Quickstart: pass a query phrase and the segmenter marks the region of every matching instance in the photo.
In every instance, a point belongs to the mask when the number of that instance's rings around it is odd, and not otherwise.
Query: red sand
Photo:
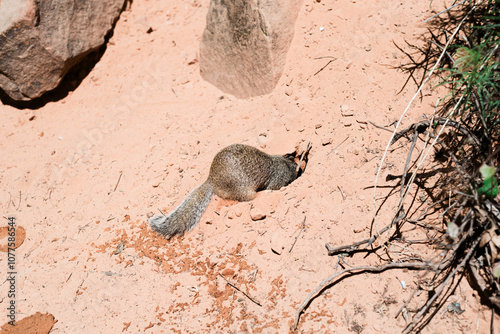
[[[374,176],[390,133],[373,127],[367,121],[386,126],[399,117],[416,89],[412,82],[398,95],[408,75],[393,68],[408,61],[392,42],[405,48],[405,40],[415,43],[426,28],[420,22],[434,14],[427,1],[305,1],[297,21],[295,35],[280,82],[273,93],[243,101],[227,95],[202,80],[196,58],[209,1],[180,2],[153,0],[135,0],[130,10],[122,14],[104,56],[76,90],[63,99],[36,110],[17,110],[8,106],[0,107],[0,148],[3,158],[0,167],[0,206],[5,215],[14,214],[27,235],[17,252],[18,320],[36,312],[51,313],[57,320],[52,333],[238,333],[288,333],[298,306],[319,283],[334,272],[338,257],[327,257],[325,241],[335,246],[367,238],[371,219]],[[148,212],[169,211],[207,177],[211,159],[222,148],[233,143],[247,143],[275,155],[289,152],[296,144],[311,141],[313,146],[306,174],[281,191],[263,192],[252,202],[235,204],[214,199],[198,226],[184,238],[168,241],[150,231],[145,223]],[[412,291],[401,287],[399,279],[412,288],[420,272],[389,271],[376,275],[367,274],[345,280],[313,301],[300,320],[299,333],[343,333],[350,331],[369,333],[396,333],[404,329],[405,318],[394,316]],[[465,311],[461,315],[440,311],[424,333],[488,333],[491,310],[481,305],[465,279],[450,300],[459,302]],[[413,106],[403,121],[405,126],[432,112],[436,97],[424,88],[424,99]],[[401,174],[406,153],[398,149],[385,161],[380,184],[385,184],[386,173]],[[378,264],[376,257],[360,258],[345,259],[350,265]],[[249,214],[252,205],[268,215],[264,220],[252,221]],[[390,216],[396,196],[381,213],[380,220]],[[8,303],[5,284],[0,286],[0,306]],[[225,278],[261,305],[226,284]],[[0,256],[0,268],[7,268],[6,255]],[[271,250],[271,245],[283,249],[281,256]],[[305,228],[291,248],[305,218]],[[385,195],[388,189],[380,189],[379,196]],[[423,294],[413,306],[424,301]]]

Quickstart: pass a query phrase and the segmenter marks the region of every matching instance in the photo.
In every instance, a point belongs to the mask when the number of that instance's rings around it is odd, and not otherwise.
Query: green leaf
[[[495,198],[498,194],[499,191],[498,186],[498,181],[494,176],[495,172],[495,168],[487,165],[483,164],[479,170],[483,179],[483,184],[478,190],[478,195],[483,195],[483,194],[487,197],[491,198]]]

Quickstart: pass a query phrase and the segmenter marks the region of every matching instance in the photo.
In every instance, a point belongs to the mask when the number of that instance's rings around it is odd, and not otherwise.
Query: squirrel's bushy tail
[[[193,190],[182,202],[178,207],[167,216],[161,215],[148,219],[152,229],[153,230],[163,235],[168,239],[175,235],[182,235],[192,229],[198,222],[209,203],[213,192],[213,187],[207,181]]]

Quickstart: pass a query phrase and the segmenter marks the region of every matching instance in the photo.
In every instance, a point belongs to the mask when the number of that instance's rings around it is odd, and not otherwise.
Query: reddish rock
[[[67,72],[72,67],[90,53],[96,50],[105,43],[105,37],[112,28],[125,4],[125,0],[82,0],[78,1],[66,0],[38,1],[30,0],[2,0],[0,10],[0,88],[12,99],[22,101],[29,101],[56,87]]]

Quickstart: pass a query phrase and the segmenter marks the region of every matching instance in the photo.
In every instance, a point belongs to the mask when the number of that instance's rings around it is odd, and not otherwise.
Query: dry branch
[[[433,269],[436,267],[432,263],[417,262],[412,262],[410,263],[389,263],[378,267],[374,266],[362,266],[345,269],[323,280],[317,288],[310,293],[299,307],[296,313],[293,327],[293,331],[297,330],[298,325],[301,315],[309,305],[321,292],[327,288],[332,287],[337,283],[347,277],[364,273],[379,273],[386,270],[395,269],[426,270]]]

